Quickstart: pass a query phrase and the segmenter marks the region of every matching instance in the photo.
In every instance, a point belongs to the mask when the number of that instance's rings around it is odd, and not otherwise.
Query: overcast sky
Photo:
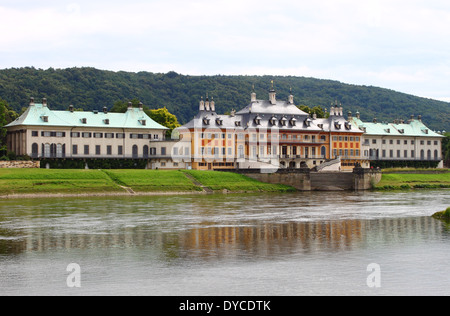
[[[197,75],[288,75],[331,79],[358,85],[373,85],[425,97],[450,101],[450,1],[388,0],[290,0],[194,0],[114,0],[86,1],[44,0],[40,1],[0,0],[0,68],[33,66],[44,69],[88,66],[108,70],[167,72],[172,70],[182,74]]]

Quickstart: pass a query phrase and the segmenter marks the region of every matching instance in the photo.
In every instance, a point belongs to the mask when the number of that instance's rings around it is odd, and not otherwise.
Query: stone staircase
[[[340,171],[341,161],[340,157],[338,158],[333,160],[329,160],[323,163],[315,168],[315,171],[319,172],[328,171]]]

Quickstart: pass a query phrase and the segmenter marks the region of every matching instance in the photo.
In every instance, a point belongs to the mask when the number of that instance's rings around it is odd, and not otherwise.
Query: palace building
[[[147,169],[185,169],[208,170],[239,169],[264,169],[271,170],[281,168],[297,169],[304,168],[333,171],[351,171],[357,166],[369,168],[383,162],[411,162],[416,161],[431,162],[442,167],[442,136],[428,129],[423,123],[420,116],[416,120],[412,117],[408,122],[398,121],[392,123],[362,122],[358,112],[354,118],[349,111],[347,119],[343,114],[343,107],[335,103],[326,118],[318,118],[301,110],[295,105],[292,91],[286,100],[278,100],[272,81],[267,100],[258,99],[254,90],[250,96],[250,102],[240,111],[233,110],[228,114],[217,114],[214,99],[200,100],[198,114],[188,123],[174,130],[173,139],[165,139],[167,128],[153,121],[143,110],[143,104],[135,109],[130,103],[126,113],[111,113],[105,108],[101,111],[75,111],[72,105],[65,111],[50,110],[46,99],[36,104],[32,98],[27,110],[15,121],[6,126],[8,150],[20,155],[27,155],[35,159],[136,159],[145,160]]]
[[[363,156],[367,158],[373,166],[384,162],[383,165],[402,166],[414,166],[414,162],[420,162],[425,166],[432,166],[443,167],[442,146],[442,139],[445,137],[429,129],[422,121],[420,114],[416,119],[413,115],[408,121],[400,120],[396,120],[392,123],[382,122],[378,122],[376,118],[371,122],[363,122],[360,117],[360,113],[358,111],[354,117],[349,113],[349,121],[364,132],[362,146]]]
[[[56,111],[50,109],[45,98],[41,103],[35,103],[33,97],[28,108],[18,119],[6,126],[8,150],[12,151],[19,155],[28,155],[34,159],[47,158],[89,158],[146,159],[155,154],[156,148],[150,143],[157,143],[164,140],[167,128],[153,121],[143,110],[142,104],[137,108],[133,108],[130,103],[128,109],[125,113],[109,113],[105,107],[102,111],[85,112],[81,111],[75,111],[72,105],[67,111]]]
[[[233,110],[229,115],[217,115],[215,108],[215,103],[207,97],[205,101],[200,101],[198,114],[188,123],[176,130],[180,133],[180,143],[177,152],[186,152],[182,149],[187,149],[191,154],[193,169],[207,170],[216,169],[283,168],[318,167],[331,160],[337,160],[341,168],[339,170],[352,169],[357,165],[366,163],[361,157],[361,142],[363,132],[344,118],[342,114],[342,108],[332,108],[329,118],[319,119],[300,110],[294,103],[294,97],[291,93],[287,100],[277,100],[273,82],[267,100],[258,100],[255,91],[251,93],[250,103],[244,108],[237,112]],[[184,159],[190,159],[185,154]]]

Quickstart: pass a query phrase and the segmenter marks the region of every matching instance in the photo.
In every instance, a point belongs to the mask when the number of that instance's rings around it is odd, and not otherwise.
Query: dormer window
[[[339,129],[337,130],[341,129],[341,125],[342,126],[339,122],[335,122],[334,124],[336,129]]]
[[[282,126],[286,126],[287,122],[287,120],[284,116],[280,121],[280,123]]]
[[[203,119],[203,124],[205,125],[209,125],[210,123],[210,119],[206,118]]]
[[[404,129],[399,129],[399,131],[398,129],[399,133],[404,134]]]
[[[109,119],[105,119],[104,122],[104,124],[109,125],[110,124],[110,120]]]
[[[390,133],[390,129],[388,128],[389,129],[385,129],[385,131],[386,133]]]
[[[429,130],[428,129],[425,129],[421,131],[424,132],[426,134],[428,134]]]
[[[139,123],[144,126],[146,126],[146,120],[142,119],[138,121],[140,122]]]
[[[216,119],[216,124],[220,126],[223,125],[223,120],[219,118]]]
[[[257,125],[261,125],[261,117],[257,116],[256,116],[254,120],[255,124]]]
[[[86,118],[82,118],[81,120],[82,124],[87,124],[87,119]]]
[[[235,124],[235,126],[239,127],[240,125],[241,127],[241,122],[240,121],[236,121]]]
[[[291,126],[296,126],[296,124],[297,120],[293,117],[290,121]]]
[[[44,122],[48,122],[48,116],[41,116],[41,118],[43,121]]]
[[[345,127],[347,130],[351,130],[352,127],[350,123],[348,122],[345,123]]]
[[[273,116],[270,120],[270,124],[273,126],[277,124],[277,118]]]
[[[305,123],[306,126],[309,127],[311,126],[311,119],[309,118],[307,118],[304,123]]]

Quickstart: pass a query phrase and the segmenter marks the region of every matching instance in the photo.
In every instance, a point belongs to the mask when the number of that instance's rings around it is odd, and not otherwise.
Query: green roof
[[[361,129],[364,130],[366,135],[391,136],[408,136],[419,137],[443,137],[443,136],[431,130],[420,120],[411,120],[406,123],[386,123],[364,122],[357,118],[352,118],[351,121],[355,124]]]
[[[138,108],[130,108],[124,113],[105,113],[102,111],[85,112],[81,111],[54,111],[50,109],[42,104],[31,104],[28,109],[17,119],[5,127],[22,126],[41,126],[64,127],[79,127],[102,128],[117,128],[140,129],[159,129],[167,130],[169,129],[157,123],[148,116],[145,112]]]

